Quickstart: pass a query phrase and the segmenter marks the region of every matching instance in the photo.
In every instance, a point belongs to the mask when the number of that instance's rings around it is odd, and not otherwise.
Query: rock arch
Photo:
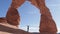
[[[41,21],[40,21],[40,26],[39,27],[40,29],[39,30],[41,34],[43,34],[43,33],[45,34],[46,33],[46,34],[56,34],[57,31],[57,28],[55,23],[51,15],[50,10],[47,8],[47,6],[45,5],[45,0],[27,0],[27,1],[30,1],[32,5],[36,6],[40,10],[40,13],[41,13]],[[7,15],[6,15],[7,21],[11,19],[12,20],[12,18],[11,18],[12,16],[9,16],[10,14],[9,14],[11,12],[12,13],[12,11],[9,11],[13,9],[17,10],[25,2],[25,0],[12,0],[11,6],[9,7],[9,10],[8,10]],[[19,14],[18,13],[16,13],[17,14],[18,18],[16,19],[17,20],[16,23],[18,23],[18,24],[15,25],[16,27],[19,23],[18,21],[19,21]],[[9,22],[12,22],[11,24],[14,25],[15,23],[13,22],[15,20]],[[8,17],[10,17],[9,19]],[[15,18],[15,17],[12,17]],[[16,11],[17,12],[17,11]],[[16,16],[16,15],[15,15]],[[13,24],[12,23],[13,23]]]

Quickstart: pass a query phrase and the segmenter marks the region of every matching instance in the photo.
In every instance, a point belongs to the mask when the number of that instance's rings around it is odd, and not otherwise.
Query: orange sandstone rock
[[[46,15],[41,15],[41,19],[40,26],[40,33],[57,33],[57,28],[55,23],[53,19],[49,19]]]
[[[9,9],[6,15],[7,23],[11,24],[12,25],[18,26],[19,25],[20,17],[18,12],[17,9],[16,9],[12,7],[10,8]]]
[[[18,8],[26,1],[24,0],[12,0],[11,7]]]
[[[15,26],[7,24],[4,24],[0,23],[0,34],[31,34],[29,32],[19,29]]]
[[[29,0],[31,3],[37,7],[38,7],[39,11],[40,9],[41,16],[40,29],[41,30],[39,30],[41,34],[45,33],[44,34],[46,33],[47,34],[51,33],[50,34],[52,33],[55,34],[57,33],[57,28],[55,23],[53,19],[49,9],[47,7],[45,3],[45,0]]]
[[[1,17],[0,19],[0,23],[7,23],[7,21],[5,17]]]
[[[29,1],[40,10],[41,16],[40,28],[39,26],[40,30],[39,30],[41,34],[45,33],[44,34],[46,33],[47,34],[52,34],[50,33],[56,34],[57,32],[57,28],[55,23],[53,19],[49,9],[47,7],[45,3],[45,0],[27,0]],[[8,11],[6,16],[7,22],[8,23],[12,25],[17,26],[19,25],[20,18],[18,17],[20,17],[18,12],[17,9],[18,7],[19,9],[19,5],[20,6],[26,1],[24,0],[12,0],[12,2],[11,6]]]

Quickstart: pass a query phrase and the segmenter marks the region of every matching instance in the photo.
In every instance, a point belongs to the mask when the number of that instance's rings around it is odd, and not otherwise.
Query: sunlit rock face
[[[0,19],[0,23],[7,23],[7,21],[5,17],[1,17]]]
[[[30,33],[23,30],[19,29],[15,26],[8,24],[0,23],[0,34],[30,34]]]
[[[25,0],[12,0],[12,3],[8,10],[7,14],[6,15],[6,19],[4,18],[0,18],[0,34],[30,34],[30,33],[20,29],[17,29],[19,28],[15,26],[18,26],[20,22],[18,21],[20,21],[20,17],[17,9],[24,1]],[[8,24],[5,24],[5,20],[6,22]],[[2,24],[2,22],[3,22],[3,23]]]
[[[57,32],[57,28],[55,23],[53,19],[52,18],[51,14],[49,10],[46,6],[45,4],[45,0],[27,0],[31,2],[31,4],[32,4],[38,8],[39,8],[41,15],[41,19],[39,29],[40,27],[39,32],[40,30],[40,34],[56,34]],[[19,9],[19,5],[20,6],[26,1],[24,0],[12,0],[12,2],[10,8],[9,8],[7,13],[6,16],[7,23],[12,26],[13,25],[14,26],[18,26],[19,24],[20,18],[19,14],[17,10],[18,7]],[[13,28],[8,27],[10,26],[1,25],[0,23],[0,30],[1,32],[5,32],[17,34],[29,34],[29,33],[22,30],[17,29]],[[0,21],[0,22],[4,22],[4,20]],[[6,25],[7,25],[7,24],[6,23]]]
[[[44,33],[44,32],[49,34],[50,33],[56,33],[57,32],[57,28],[55,22],[54,23],[53,19],[49,19],[46,15],[41,15],[41,19],[40,26],[40,32],[43,33]]]
[[[12,25],[18,26],[20,21],[20,17],[18,12],[17,9],[16,9],[12,7],[10,9],[9,7],[7,14],[6,15],[7,23],[11,24]]]
[[[11,7],[18,8],[26,1],[24,0],[12,0]]]
[[[50,12],[50,10],[46,7],[45,0],[27,0],[31,2],[31,4],[32,4],[37,7],[40,11],[41,15],[40,27],[39,28],[41,29],[39,30],[41,34],[56,34],[57,32],[57,28],[55,23]]]

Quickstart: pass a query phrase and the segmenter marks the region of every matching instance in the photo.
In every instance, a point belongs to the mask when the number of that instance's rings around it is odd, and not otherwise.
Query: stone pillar
[[[39,26],[40,30],[39,28],[40,34],[56,34],[57,32],[57,28],[55,23],[51,15],[50,10],[46,7],[45,2],[45,0],[29,0],[32,4],[39,8],[41,15],[40,28]]]
[[[6,15],[7,21],[9,24],[17,26],[19,25],[20,18],[17,8],[18,10],[19,6],[21,6],[24,2],[26,0],[12,0],[11,6],[10,6]]]
[[[9,9],[6,15],[7,23],[12,24],[10,25],[18,26],[19,25],[20,17],[18,12],[17,9],[16,9],[12,7],[10,8]]]

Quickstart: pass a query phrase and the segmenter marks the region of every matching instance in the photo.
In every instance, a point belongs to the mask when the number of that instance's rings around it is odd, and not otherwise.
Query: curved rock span
[[[57,28],[55,23],[51,15],[50,11],[47,7],[45,3],[45,0],[27,0],[30,1],[32,5],[36,6],[40,11],[41,15],[40,27],[40,31],[39,29],[40,33],[45,32],[56,33],[57,32]],[[18,2],[17,5],[18,3],[18,7],[22,5],[23,4],[25,0],[22,1],[20,0],[15,1],[17,0],[14,1]],[[14,2],[15,3],[13,0],[12,4]],[[21,1],[22,2],[19,2],[17,1]],[[11,4],[11,6],[12,6],[12,5]],[[16,6],[16,5],[15,4],[15,6]]]
[[[52,34],[50,33],[55,34],[57,33],[57,28],[55,23],[53,19],[49,9],[47,7],[45,3],[45,0],[26,0],[29,1],[30,1],[32,5],[36,6],[40,11],[41,15],[41,19],[39,28],[41,28],[39,30],[41,34],[46,34],[44,33],[48,34]],[[17,9],[25,2],[25,0],[12,0],[11,6],[9,7],[6,17],[7,23],[12,24],[10,25],[18,26],[19,25],[20,17]]]

